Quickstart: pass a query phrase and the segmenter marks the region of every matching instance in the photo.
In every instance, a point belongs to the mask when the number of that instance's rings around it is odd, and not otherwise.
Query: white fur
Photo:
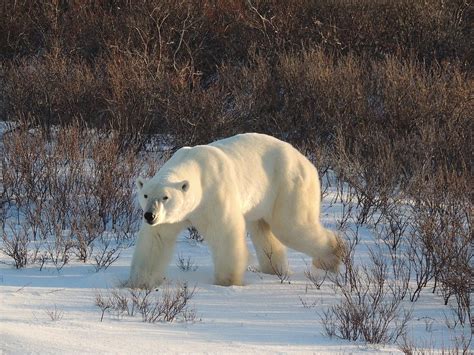
[[[245,240],[245,232],[247,227],[255,246],[261,270],[265,272],[286,271],[287,265],[285,245],[313,257],[313,265],[335,271],[342,256],[343,247],[337,235],[323,228],[319,220],[320,206],[320,186],[316,169],[305,157],[289,144],[263,134],[249,133],[234,136],[208,145],[182,148],[176,152],[150,181],[138,179],[139,201],[144,211],[152,213],[157,218],[150,223],[143,221],[133,259],[130,280],[131,285],[154,287],[162,281],[171,256],[176,236],[185,227],[191,225],[197,228],[211,248],[215,267],[215,282],[220,285],[241,285],[247,262],[247,252]]]

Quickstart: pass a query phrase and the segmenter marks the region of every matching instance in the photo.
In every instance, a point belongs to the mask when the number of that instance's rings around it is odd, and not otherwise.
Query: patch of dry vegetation
[[[97,270],[107,267],[117,259],[123,247],[130,244],[139,220],[139,213],[133,197],[133,182],[143,165],[133,149],[129,146],[124,147],[120,136],[109,133],[87,130],[75,125],[45,131],[28,129],[28,124],[24,123],[3,135],[1,180],[2,224],[2,251],[12,258],[17,269],[29,263],[40,263],[51,262],[60,270],[73,256],[84,262],[94,259]]]

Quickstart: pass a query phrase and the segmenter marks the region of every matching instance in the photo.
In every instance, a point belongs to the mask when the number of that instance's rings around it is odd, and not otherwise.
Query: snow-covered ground
[[[117,261],[105,271],[95,272],[93,265],[74,262],[66,265],[59,273],[53,266],[45,266],[41,272],[36,264],[20,270],[13,269],[7,257],[0,254],[0,352],[7,354],[44,353],[246,353],[254,354],[267,353],[392,353],[400,351],[396,344],[381,346],[368,345],[324,336],[320,313],[340,299],[327,280],[319,290],[311,288],[304,274],[310,264],[310,258],[297,252],[289,251],[289,262],[292,272],[289,283],[283,283],[275,276],[248,271],[245,277],[245,287],[220,287],[212,284],[212,260],[206,244],[189,240],[184,233],[179,239],[174,258],[168,269],[168,277],[171,287],[181,280],[197,287],[191,303],[197,314],[195,322],[151,323],[142,322],[141,317],[118,316],[107,313],[100,323],[100,311],[95,305],[96,294],[118,286],[128,275],[133,247],[125,250]],[[413,318],[408,327],[408,336],[417,346],[438,349],[449,348],[459,330],[450,331],[445,324],[445,315],[449,315],[449,308],[443,305],[441,298],[425,290],[416,303],[405,302],[404,307],[413,308]],[[327,197],[323,207],[323,222],[332,228],[342,212],[339,204],[329,204]],[[178,256],[191,259],[198,268],[194,271],[181,271],[177,265]],[[374,243],[370,230],[362,229],[361,245]],[[363,264],[368,258],[362,247],[355,257],[356,262]],[[55,310],[63,316],[54,322],[48,313]],[[313,306],[306,309],[300,299]],[[257,264],[254,256],[250,263]],[[249,250],[253,250],[249,240]]]
[[[126,278],[131,259],[131,251],[127,252],[105,272],[96,273],[92,266],[81,264],[66,265],[59,273],[53,268],[40,271],[35,266],[20,270],[15,270],[2,264],[0,273],[1,297],[1,348],[6,353],[116,353],[211,352],[276,353],[365,351],[369,348],[362,344],[351,344],[345,341],[332,340],[323,335],[317,311],[334,301],[334,293],[328,286],[317,292],[306,292],[306,282],[303,273],[309,260],[298,253],[290,253],[290,263],[295,274],[291,275],[291,284],[281,284],[277,277],[248,272],[246,276],[246,285],[241,287],[223,287],[212,285],[212,264],[208,249],[203,245],[190,242],[182,237],[176,251],[185,256],[190,256],[198,267],[196,271],[181,272],[175,263],[170,264],[169,280],[186,280],[197,287],[191,303],[197,313],[197,320],[193,323],[143,323],[140,317],[118,319],[112,315],[107,315],[101,324],[99,310],[94,304],[97,290],[114,287]],[[52,321],[47,312],[55,308],[63,312],[62,320]],[[318,304],[315,308],[307,309],[302,306],[299,297]]]

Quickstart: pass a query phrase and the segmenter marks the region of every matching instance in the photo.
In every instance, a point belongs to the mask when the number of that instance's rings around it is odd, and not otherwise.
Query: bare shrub
[[[308,268],[304,273],[306,279],[311,282],[305,286],[305,295],[311,290],[320,290],[321,287],[326,280],[328,275],[327,271],[318,270],[315,272]],[[312,301],[299,297],[301,303],[304,308],[313,308],[317,306],[320,302],[316,299]],[[324,272],[324,274],[321,273]]]
[[[279,280],[281,284],[286,283],[291,284],[290,277],[289,265],[275,265],[272,258],[273,254],[272,250],[269,251],[265,251],[265,254],[268,259],[269,262],[274,275],[276,275]]]
[[[177,319],[181,316],[184,321],[193,321],[195,317],[195,312],[189,308],[189,300],[194,296],[195,288],[191,289],[188,287],[187,283],[184,283],[177,286],[177,287],[174,291],[169,288],[165,288],[162,292],[161,297],[152,304],[146,317],[144,317],[144,321],[152,323],[159,322],[171,322]]]
[[[3,146],[4,149],[2,175],[7,190],[9,190],[12,198],[9,208],[16,214],[17,223],[24,219],[27,224],[32,241],[40,237],[39,223],[43,210],[43,204],[47,201],[48,193],[48,167],[45,158],[47,151],[47,147],[44,143],[46,138],[44,132],[39,132],[36,136],[30,133],[27,126],[23,126],[11,133],[2,136]]]
[[[420,243],[415,239],[411,239],[410,242],[407,257],[409,261],[415,277],[415,287],[411,291],[410,299],[412,302],[418,299],[422,290],[433,277],[433,262],[432,257],[428,250]]]
[[[57,305],[54,305],[54,307],[45,310],[45,314],[52,320],[50,321],[61,321],[64,315],[64,311],[58,308]]]
[[[101,311],[101,316],[100,320],[102,323],[105,312],[113,307],[113,303],[112,303],[110,298],[107,297],[102,295],[102,294],[98,292],[97,291],[95,300],[95,304]]]
[[[371,253],[371,265],[360,268],[353,268],[355,284],[351,285],[344,282],[344,278],[340,275],[332,278],[336,290],[342,294],[341,303],[334,305],[324,312],[321,317],[326,334],[330,336],[336,336],[340,338],[354,341],[361,340],[371,343],[380,343],[395,342],[406,330],[407,323],[411,317],[411,312],[401,310],[401,304],[402,300],[400,296],[402,291],[398,286],[388,280],[388,268],[379,255]]]
[[[420,288],[425,287],[428,280],[434,280],[433,292],[440,291],[446,306],[450,298],[454,296],[459,319],[462,325],[470,318],[470,285],[464,281],[469,278],[472,258],[471,246],[472,238],[470,215],[470,203],[466,197],[468,179],[458,173],[450,173],[445,170],[434,174],[424,175],[423,182],[414,180],[412,187],[418,194],[412,209],[415,222],[411,236],[410,253],[410,259],[417,281],[417,289],[413,290],[412,301],[418,297]]]
[[[345,234],[346,246],[346,251],[343,256],[342,261],[344,265],[344,270],[343,279],[344,283],[349,285],[351,290],[356,289],[357,287],[356,273],[357,271],[354,265],[354,256],[357,244],[357,238],[349,238]]]
[[[309,269],[308,269],[306,270],[305,270],[304,274],[307,280],[309,280],[314,287],[318,290],[320,289],[326,279],[328,275],[328,271],[324,271],[324,274],[322,275],[318,272],[313,272]]]
[[[6,228],[2,228],[2,239],[3,243],[1,249],[7,256],[13,259],[14,265],[16,269],[22,268],[26,266],[29,260],[29,245],[30,241],[28,235],[28,231],[26,230],[24,224],[20,226],[13,226],[9,228],[9,232],[4,229]]]
[[[356,208],[355,197],[353,188],[349,186],[346,189],[344,186],[344,182],[341,178],[337,178],[337,196],[335,197],[335,201],[339,200],[342,206],[342,210],[341,217],[337,219],[337,224],[338,230],[347,231],[349,222],[351,222],[354,218],[354,209]],[[359,240],[358,239],[358,232],[355,233],[354,243],[357,244]],[[360,223],[355,226],[360,226]]]
[[[73,241],[69,232],[61,230],[59,225],[56,224],[51,231],[52,233],[45,241],[45,246],[46,250],[47,260],[53,263],[58,272],[69,262],[72,252],[74,245]]]
[[[134,314],[136,309],[142,316],[142,320],[145,321],[148,319],[148,315],[150,311],[150,305],[151,307],[153,289],[130,289],[131,302],[131,309],[130,314]]]
[[[95,267],[96,271],[108,269],[107,268],[111,265],[120,257],[121,252],[123,248],[123,242],[117,242],[113,237],[108,234],[105,234],[100,237],[98,242],[99,246],[96,247],[96,251],[94,255]]]
[[[186,272],[187,271],[195,271],[199,268],[198,267],[194,262],[189,255],[186,259],[183,255],[179,254],[178,257],[177,265],[179,269]]]
[[[124,233],[123,237],[129,237],[131,226],[136,222],[138,215],[137,207],[133,203],[132,193],[133,189],[130,188],[134,179],[138,175],[140,164],[133,147],[122,151],[121,138],[113,133],[104,133],[94,136],[94,140],[90,146],[90,152],[93,163],[89,165],[91,172],[89,176],[88,185],[85,192],[86,196],[93,196],[95,200],[97,210],[95,212],[101,220],[104,229],[120,230]]]
[[[190,227],[189,229],[188,227],[189,237],[187,237],[191,240],[198,242],[203,242],[204,240],[202,236],[199,233],[196,228],[192,227]]]
[[[95,304],[101,311],[101,322],[103,321],[103,317],[106,311],[107,312],[111,313],[118,318],[120,318],[124,315],[133,316],[135,315],[135,310],[134,305],[130,299],[128,292],[121,289],[112,289],[107,294],[103,294],[98,291],[96,293],[96,299]]]
[[[386,245],[390,253],[394,258],[401,253],[400,250],[404,241],[404,238],[408,233],[413,224],[411,213],[409,206],[404,205],[399,201],[389,201],[383,208],[383,212],[380,221],[380,226],[377,232],[381,239]]]
[[[105,296],[97,292],[96,295],[96,305],[101,311],[101,322],[106,311],[113,311],[119,316],[125,314],[133,317],[137,312],[141,314],[143,322],[155,323],[156,322],[172,322],[179,319],[188,322],[194,321],[196,317],[195,311],[190,307],[189,303],[195,292],[195,288],[190,289],[186,283],[182,283],[173,288],[169,286],[160,291],[156,291],[149,289],[140,290],[136,289],[128,289],[124,293],[123,291],[114,289]],[[160,296],[157,295],[161,292]]]
[[[113,308],[119,317],[125,313],[129,316],[135,316],[135,305],[130,301],[126,292],[122,292],[122,290],[116,289],[111,290],[111,299],[113,304]]]
[[[8,223],[3,225],[12,227],[2,229],[3,247],[15,261],[17,267],[25,266],[27,262],[35,262],[40,248],[44,248],[41,259],[43,265],[47,259],[59,270],[75,255],[84,262],[94,258],[98,269],[105,268],[117,259],[122,246],[131,244],[132,233],[138,228],[138,208],[134,202],[132,191],[133,179],[137,175],[141,165],[132,146],[123,149],[121,140],[112,134],[104,134],[82,128],[77,124],[65,127],[56,127],[48,132],[36,129],[31,131],[25,122],[3,137],[4,149],[2,173],[5,177],[4,182],[11,198],[9,204]]]
[[[463,334],[454,337],[453,341],[455,348],[456,352],[458,353],[462,352],[463,355],[465,354],[469,354],[471,350],[471,346],[473,338],[473,334],[472,332],[468,335]]]
[[[377,238],[383,241],[384,245],[390,256],[390,261],[393,280],[400,285],[400,289],[404,290],[400,296],[403,300],[410,289],[410,281],[413,275],[413,271],[415,271],[415,275],[420,291],[425,283],[423,277],[416,276],[416,272],[424,274],[427,268],[423,258],[418,255],[414,242],[410,235],[413,222],[410,208],[400,201],[387,201],[382,209],[379,225],[375,228]],[[417,261],[417,265],[413,264]]]
[[[463,334],[459,336],[454,336],[452,339],[452,343],[451,347],[446,347],[444,346],[440,349],[435,347],[434,341],[429,342],[425,342],[420,346],[416,346],[413,340],[409,339],[407,336],[402,337],[402,341],[398,343],[398,347],[404,354],[409,355],[417,354],[420,355],[432,355],[436,354],[457,355],[461,354],[466,355],[470,353],[470,348],[473,336],[472,333],[468,336]]]

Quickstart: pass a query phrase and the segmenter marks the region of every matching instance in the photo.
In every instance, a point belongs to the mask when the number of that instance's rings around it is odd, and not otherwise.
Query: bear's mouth
[[[160,220],[160,215],[152,212],[146,212],[143,217],[146,223],[152,226],[157,225],[159,220]]]
[[[153,220],[146,220],[146,223],[152,226],[154,226],[158,224],[158,218],[154,218]]]

